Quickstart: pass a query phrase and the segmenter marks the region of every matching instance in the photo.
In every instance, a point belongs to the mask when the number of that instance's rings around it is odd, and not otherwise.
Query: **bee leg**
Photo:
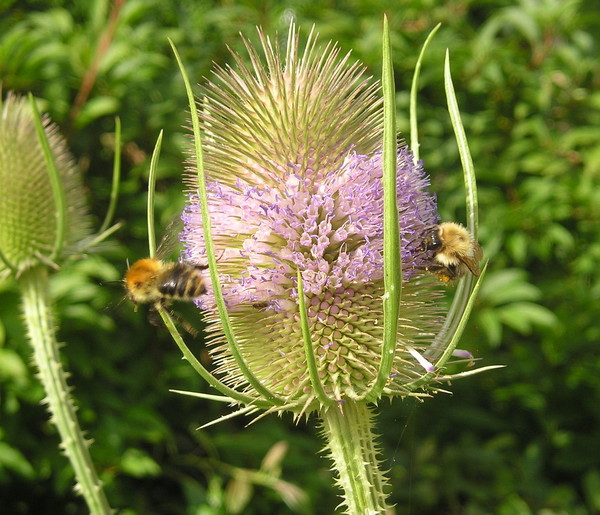
[[[151,325],[158,327],[163,326],[162,321],[159,316],[158,311],[155,310],[157,309],[150,309],[148,313],[148,321],[149,321]]]
[[[441,281],[445,283],[458,279],[460,276],[458,267],[454,265],[445,266],[440,264],[431,264],[426,266],[426,271],[434,275]]]

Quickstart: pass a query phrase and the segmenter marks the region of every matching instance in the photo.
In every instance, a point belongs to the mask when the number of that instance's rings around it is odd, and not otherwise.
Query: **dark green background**
[[[331,514],[339,501],[313,420],[294,425],[289,417],[268,417],[245,429],[243,417],[197,432],[197,426],[229,412],[226,406],[170,394],[169,388],[207,391],[163,329],[150,325],[143,310],[135,314],[118,283],[127,263],[146,254],[145,192],[149,157],[160,129],[165,129],[158,181],[157,225],[164,228],[183,203],[180,180],[186,136],[186,103],[182,82],[166,38],[173,38],[195,83],[204,80],[213,61],[223,65],[230,59],[226,46],[241,50],[240,31],[256,41],[255,25],[284,34],[293,15],[305,35],[314,23],[323,40],[333,39],[367,65],[370,74],[379,77],[382,13],[390,15],[400,131],[408,134],[408,90],[418,52],[429,31],[439,22],[443,23],[423,63],[419,104],[421,156],[431,176],[443,219],[465,221],[461,168],[445,105],[442,58],[450,48],[453,77],[479,181],[480,239],[491,266],[461,347],[471,350],[483,365],[504,364],[508,367],[453,383],[448,394],[422,402],[399,400],[379,407],[378,427],[397,514],[600,514],[600,358],[600,9],[595,2],[551,0],[391,1],[192,1],[128,0],[117,13],[109,1],[0,1],[0,76],[3,91],[33,92],[63,131],[84,173],[93,212],[101,223],[110,190],[115,114],[121,116],[124,140],[123,179],[117,218],[127,224],[100,252],[65,268],[52,279],[65,363],[70,371],[82,424],[95,440],[91,450],[112,505],[129,514],[221,514],[242,498],[244,481],[231,482],[235,470],[260,468],[263,457],[277,440],[289,442],[281,478],[302,488],[310,500],[302,513]],[[15,284],[0,284],[0,504],[5,514],[86,514],[83,501],[72,493],[72,474],[41,401],[43,394],[30,364],[30,350],[21,325]],[[256,485],[242,514],[292,513],[274,489]],[[112,12],[117,14],[116,31],[100,61],[89,95],[76,101],[84,77],[88,74]],[[190,338],[190,346],[202,356],[203,342]]]

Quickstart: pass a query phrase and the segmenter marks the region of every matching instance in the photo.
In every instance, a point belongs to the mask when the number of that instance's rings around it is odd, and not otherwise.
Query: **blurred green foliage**
[[[600,512],[600,353],[600,207],[600,5],[582,0],[418,0],[294,1],[136,0],[120,1],[0,1],[0,79],[3,91],[33,92],[65,134],[84,172],[97,222],[101,222],[110,192],[115,114],[122,118],[124,146],[122,195],[116,217],[128,223],[98,254],[64,269],[52,278],[62,339],[82,424],[96,440],[91,449],[111,502],[126,514],[333,513],[337,504],[327,463],[319,456],[320,443],[311,423],[294,426],[288,418],[267,417],[245,429],[246,420],[235,419],[198,431],[196,427],[228,412],[228,407],[170,393],[169,389],[208,390],[179,355],[167,334],[126,303],[119,282],[127,261],[146,255],[145,186],[149,154],[160,129],[166,131],[159,167],[157,209],[160,228],[182,207],[181,181],[187,126],[184,89],[166,39],[173,39],[196,82],[209,75],[212,61],[224,65],[231,59],[226,48],[241,49],[240,31],[253,41],[259,24],[269,33],[284,33],[292,16],[306,34],[314,23],[323,40],[334,39],[378,77],[380,71],[381,21],[384,10],[390,15],[396,75],[399,130],[408,133],[408,88],[420,46],[435,23],[443,23],[429,50],[421,74],[419,105],[421,153],[445,220],[465,220],[460,164],[445,106],[442,76],[444,52],[449,48],[456,90],[479,180],[480,240],[491,266],[462,346],[488,364],[507,364],[506,368],[456,382],[449,387],[453,395],[440,395],[421,404],[410,400],[380,407],[380,431],[394,489],[392,496],[398,514],[583,514]],[[83,503],[72,491],[72,473],[57,449],[58,439],[40,402],[43,394],[31,368],[13,284],[0,284],[0,499],[6,514],[85,514]],[[191,346],[206,360],[204,343],[191,337]],[[287,442],[288,452],[277,454],[276,442]],[[274,451],[278,458],[265,468]]]

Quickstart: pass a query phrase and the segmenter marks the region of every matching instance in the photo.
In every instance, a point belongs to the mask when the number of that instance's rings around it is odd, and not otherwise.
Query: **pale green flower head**
[[[232,67],[217,68],[203,93],[199,108],[203,137],[203,156],[214,245],[223,294],[244,367],[225,339],[211,286],[197,304],[206,311],[216,374],[227,386],[256,398],[277,399],[275,410],[286,409],[298,414],[323,409],[323,402],[342,403],[363,398],[375,382],[382,357],[383,323],[383,198],[382,169],[383,108],[379,84],[364,75],[365,68],[332,44],[319,47],[313,32],[302,49],[297,31],[291,26],[285,50],[260,32],[261,53],[246,41],[250,65],[235,53]],[[389,397],[411,395],[409,386],[433,368],[423,356],[442,326],[444,317],[439,284],[424,269],[431,258],[422,242],[438,221],[435,198],[429,191],[429,179],[403,143],[398,149],[397,198],[400,231],[403,286],[394,362],[382,395]],[[183,216],[184,261],[194,264],[206,264],[206,251],[196,172],[189,172],[189,201]],[[310,376],[301,325],[297,273],[301,275],[307,311],[310,339],[320,385]]]
[[[54,188],[41,145],[37,135],[33,115],[28,100],[8,93],[6,100],[0,104],[0,211],[0,275],[14,274],[18,276],[28,268],[41,263],[57,263],[77,251],[82,241],[90,232],[90,222],[80,175],[68,150],[66,143],[55,126],[45,119],[44,129],[58,174]]]

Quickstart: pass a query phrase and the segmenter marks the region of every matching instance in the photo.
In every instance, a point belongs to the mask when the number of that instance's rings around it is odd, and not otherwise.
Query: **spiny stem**
[[[330,407],[321,413],[322,425],[326,443],[326,448],[334,462],[334,468],[338,474],[337,481],[343,492],[344,503],[347,508],[347,513],[351,515],[375,515],[385,513],[387,506],[385,501],[386,497],[384,490],[387,485],[387,480],[378,467],[379,463],[375,441],[375,436],[372,430],[372,416],[365,402],[345,402],[339,405]]]
[[[19,279],[23,302],[24,315],[30,341],[33,347],[34,360],[46,393],[46,398],[53,421],[56,425],[64,448],[74,470],[78,485],[92,515],[110,515],[112,511],[103,492],[101,483],[96,474],[88,449],[88,444],[85,440],[78,423],[72,398],[69,394],[65,371],[62,366],[55,334],[55,329],[51,313],[51,304],[47,270],[43,267],[35,267],[24,273]]]

